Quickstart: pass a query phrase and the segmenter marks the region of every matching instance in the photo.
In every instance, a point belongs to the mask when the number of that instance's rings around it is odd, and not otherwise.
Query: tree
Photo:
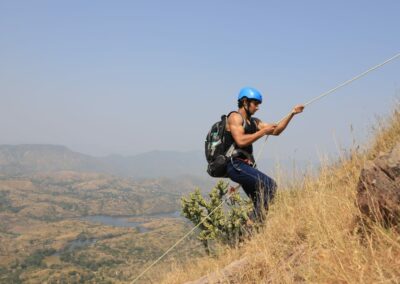
[[[201,194],[198,188],[187,197],[182,197],[181,201],[182,205],[182,214],[194,224],[198,225],[200,222],[198,238],[203,244],[207,253],[211,253],[210,241],[213,240],[231,246],[237,246],[249,233],[249,228],[246,224],[249,219],[249,215],[253,208],[252,202],[248,199],[242,199],[237,191],[232,191],[227,195],[229,183],[223,181],[219,181],[209,194],[209,200],[205,200]],[[226,203],[221,205],[222,201]],[[211,216],[207,216],[212,212]]]

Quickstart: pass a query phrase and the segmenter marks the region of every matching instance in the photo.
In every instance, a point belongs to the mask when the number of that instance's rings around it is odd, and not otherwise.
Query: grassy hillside
[[[220,270],[233,261],[247,257],[249,264],[235,272],[234,282],[229,281],[221,276],[218,283],[282,283],[300,282],[323,283],[400,283],[400,235],[391,229],[385,229],[377,225],[372,225],[371,234],[361,239],[359,232],[363,225],[355,222],[360,213],[356,204],[356,187],[358,182],[360,171],[367,160],[376,157],[379,153],[389,151],[400,139],[400,108],[398,104],[390,117],[377,123],[372,132],[372,138],[365,149],[354,149],[345,153],[340,153],[337,161],[328,163],[321,167],[318,176],[305,175],[287,188],[280,188],[279,193],[268,215],[265,228],[242,246],[236,249],[226,249],[219,257],[213,258],[204,257],[193,261],[184,266],[176,266],[163,277],[163,283],[183,283]],[[282,174],[278,179],[285,179]],[[155,273],[154,269],[149,274]],[[216,282],[215,278],[211,283]]]

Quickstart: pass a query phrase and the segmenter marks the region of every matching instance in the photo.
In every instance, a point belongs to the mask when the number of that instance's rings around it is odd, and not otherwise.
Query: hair
[[[243,99],[238,100],[238,108],[242,108],[244,106],[244,102],[247,101],[249,103],[253,101],[259,101],[254,99],[249,99],[246,97],[241,98]]]
[[[245,98],[243,98],[239,100],[238,101],[238,108],[242,108],[244,105],[244,101],[248,99],[244,97]]]

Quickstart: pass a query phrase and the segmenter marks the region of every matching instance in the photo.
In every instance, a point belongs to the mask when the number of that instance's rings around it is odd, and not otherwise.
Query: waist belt
[[[235,158],[243,161],[247,163],[247,164],[254,165],[255,163],[255,161],[253,155],[243,150],[239,149],[235,149],[232,154],[232,158]],[[240,158],[243,157],[244,155],[244,158]]]
[[[248,159],[244,159],[236,157],[236,158],[233,159],[239,160],[251,166],[255,165]]]

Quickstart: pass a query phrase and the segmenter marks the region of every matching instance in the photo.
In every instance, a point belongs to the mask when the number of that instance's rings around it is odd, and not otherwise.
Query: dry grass
[[[227,249],[220,257],[196,259],[184,266],[176,266],[163,278],[163,283],[183,283],[217,271],[233,261],[247,256],[251,263],[237,272],[234,279],[226,279],[222,276],[210,283],[282,283],[301,282],[324,283],[400,283],[400,236],[393,230],[388,230],[373,224],[371,234],[362,239],[357,231],[362,230],[363,224],[355,224],[355,219],[360,214],[355,203],[356,189],[360,171],[366,160],[376,157],[379,153],[390,150],[400,139],[400,108],[398,103],[391,116],[385,120],[380,120],[374,131],[374,136],[367,151],[351,151],[346,154],[341,154],[338,162],[321,167],[318,177],[304,176],[290,187],[280,191],[268,215],[265,228],[240,248],[232,250]]]

